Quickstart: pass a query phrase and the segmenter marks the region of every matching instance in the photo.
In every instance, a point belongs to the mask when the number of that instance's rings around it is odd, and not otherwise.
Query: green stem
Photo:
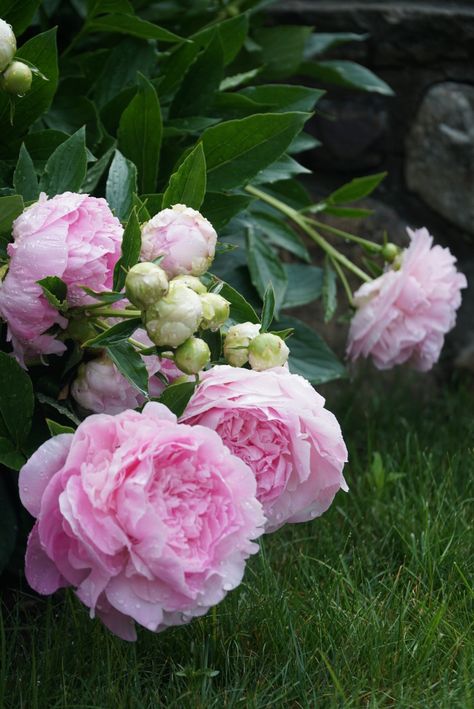
[[[334,267],[342,283],[348,299],[349,304],[352,308],[354,306],[352,292],[346,277],[341,267],[337,261],[331,258],[331,262]]]
[[[295,210],[279,200],[258,189],[248,184],[244,189],[289,217],[293,221],[332,259],[337,261],[365,282],[369,282],[372,280],[370,276],[360,269],[321,236],[310,224],[306,219]]]
[[[118,310],[110,308],[104,308],[100,309],[95,309],[91,316],[92,317],[106,317],[129,318],[135,318],[141,316],[141,311],[137,310]]]
[[[308,222],[330,233],[359,244],[374,252],[382,252],[383,246],[370,241],[339,229],[315,219],[307,217],[302,217]]]

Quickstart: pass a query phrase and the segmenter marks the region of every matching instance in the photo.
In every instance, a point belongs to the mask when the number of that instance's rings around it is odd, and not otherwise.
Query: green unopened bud
[[[1,84],[4,91],[22,97],[30,90],[32,82],[32,71],[25,63],[18,61],[13,61],[8,67],[3,74]]]
[[[144,319],[148,335],[157,346],[167,346],[175,348],[184,343],[198,329],[202,316],[202,308],[200,298],[195,292],[183,284],[170,282],[168,294],[145,311]]]
[[[241,367],[247,363],[248,359],[248,350],[249,344],[259,333],[260,329],[260,325],[249,322],[238,324],[229,328],[225,338],[223,351],[226,361],[231,365],[235,367]]]
[[[276,335],[269,333],[263,333],[254,338],[249,344],[248,353],[248,357],[251,368],[257,371],[262,371],[270,368],[284,365],[288,359],[289,349],[283,339]]]
[[[213,293],[206,293],[201,296],[201,301],[203,312],[203,319],[201,323],[201,328],[215,331],[219,329],[226,321],[229,318],[230,308],[229,302],[220,295]]]
[[[125,282],[125,289],[128,300],[141,310],[145,310],[150,307],[164,296],[168,291],[169,286],[167,277],[165,271],[157,265],[151,262],[144,262],[134,265],[128,272]]]
[[[0,72],[4,71],[11,62],[16,52],[16,38],[11,26],[6,22],[0,18]]]
[[[190,375],[199,373],[210,360],[211,355],[210,350],[206,342],[199,338],[191,337],[176,349],[174,361],[177,367],[186,374]]]
[[[391,263],[393,262],[399,253],[400,249],[394,243],[388,242],[383,247],[381,251],[382,256],[385,261]]]
[[[190,288],[195,292],[199,294],[203,294],[207,292],[206,288],[199,278],[195,276],[185,274],[181,274],[173,278],[173,282],[178,282],[183,284]]]

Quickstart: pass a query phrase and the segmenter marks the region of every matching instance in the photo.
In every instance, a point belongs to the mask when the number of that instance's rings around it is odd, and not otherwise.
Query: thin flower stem
[[[321,236],[312,226],[310,222],[301,215],[295,210],[279,200],[258,189],[250,185],[246,185],[246,191],[272,206],[287,216],[292,220],[332,259],[337,261],[365,282],[369,282],[372,280],[370,276],[354,264]]]
[[[352,308],[354,306],[352,292],[346,277],[341,267],[337,261],[333,259],[331,259],[332,264],[340,279],[342,283],[348,299],[349,304]]]
[[[102,309],[95,309],[91,317],[103,317],[132,318],[141,317],[141,311],[137,310],[117,310],[110,308],[104,308]]]
[[[362,245],[374,252],[382,252],[383,246],[370,241],[339,229],[332,226],[309,217],[303,217],[303,219],[325,231]]]

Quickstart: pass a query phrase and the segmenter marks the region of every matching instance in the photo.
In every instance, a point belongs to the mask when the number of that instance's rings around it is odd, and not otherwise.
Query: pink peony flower
[[[166,272],[169,278],[182,274],[186,274],[198,276],[202,274],[208,269],[214,258],[217,235],[210,222],[197,211],[184,205],[178,204],[170,208],[162,210],[142,227],[142,243],[141,258],[145,261],[152,261],[160,256],[165,256],[160,265]]]
[[[26,576],[31,587],[41,594],[49,594],[63,586],[75,586],[78,598],[115,633],[127,641],[136,639],[134,621],[156,632],[203,614],[241,582],[247,557],[259,549],[251,540],[261,535],[264,517],[255,496],[256,486],[251,470],[229,452],[217,435],[205,428],[179,424],[167,408],[157,403],[148,403],[141,413],[128,410],[114,417],[103,414],[89,416],[73,434],[62,434],[50,439],[37,450],[20,471],[19,488],[23,504],[37,520],[29,537],[26,558]]]
[[[7,247],[10,258],[9,270],[0,288],[0,316],[8,323],[8,339],[12,341],[15,355],[22,365],[27,360],[42,354],[58,354],[64,351],[65,345],[47,332],[54,324],[65,328],[68,322],[45,298],[37,281],[49,276],[59,276],[68,285],[68,303],[73,306],[84,304],[92,300],[83,292],[81,285],[97,291],[107,290],[112,287],[114,266],[120,256],[123,230],[119,220],[113,216],[105,200],[86,195],[67,192],[49,199],[44,195],[15,220],[13,227],[14,241]]]
[[[71,395],[82,407],[95,413],[104,413],[114,415],[129,409],[134,409],[143,405],[146,400],[142,393],[124,377],[106,354],[100,357],[81,364],[78,371],[78,375],[71,385]],[[183,374],[176,366],[173,361],[153,355],[142,357],[149,375],[148,392],[150,397],[159,397],[167,385],[155,374],[160,373],[171,383]],[[152,345],[144,330],[138,330],[133,335],[134,339],[148,346]]]
[[[354,301],[357,309],[351,323],[348,341],[347,356],[354,361],[361,356],[371,356],[378,369],[389,369],[399,364],[408,363],[415,369],[425,371],[431,369],[438,359],[444,342],[444,336],[455,324],[456,312],[461,302],[460,290],[467,286],[466,277],[455,269],[456,260],[447,248],[432,244],[433,240],[426,228],[413,231],[408,229],[411,243],[401,256],[401,263],[398,270],[390,269],[376,279],[361,286],[355,294]]]
[[[342,473],[347,454],[339,425],[334,415],[324,408],[324,400],[304,378],[290,373],[284,366],[260,372],[227,366],[217,366],[202,374],[201,380],[182,417],[182,421],[206,426],[216,431],[233,454],[238,456],[249,465],[254,472],[257,484],[257,495],[268,521],[265,531],[273,531],[287,522],[302,522],[321,515],[330,505],[337,491],[348,489]]]

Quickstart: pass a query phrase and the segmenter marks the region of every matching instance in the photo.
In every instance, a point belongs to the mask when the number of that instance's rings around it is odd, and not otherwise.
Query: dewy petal
[[[36,523],[33,528],[29,536],[27,545],[25,561],[25,574],[29,585],[36,591],[41,594],[46,595],[51,594],[61,587],[69,585],[67,581],[61,574],[54,563],[44,551],[41,544],[38,532],[38,523]]]
[[[60,434],[51,438],[41,445],[20,470],[19,477],[19,490],[22,503],[33,517],[38,517],[40,512],[42,496],[50,480],[63,466],[68,454],[73,438],[73,434]]]
[[[112,631],[116,635],[123,640],[132,642],[137,640],[137,636],[135,626],[133,619],[118,610],[111,605],[103,593],[98,602],[96,609],[96,614],[108,629]]]

